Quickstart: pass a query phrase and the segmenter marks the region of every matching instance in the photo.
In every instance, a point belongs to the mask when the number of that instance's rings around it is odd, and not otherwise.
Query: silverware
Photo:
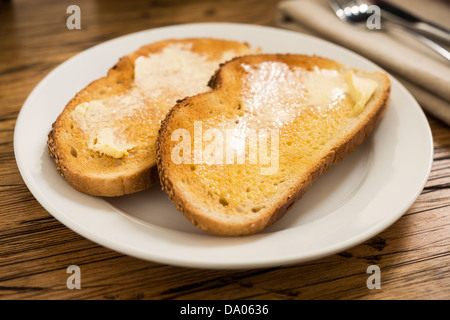
[[[373,0],[372,3],[380,8],[383,16],[390,20],[392,20],[407,27],[415,30],[421,33],[424,33],[438,40],[444,41],[445,43],[450,44],[450,30],[447,29],[432,22],[424,20],[397,6],[386,1],[380,0]]]
[[[363,26],[367,29],[367,20],[372,17],[374,13],[369,10],[370,4],[363,0],[328,0],[332,8],[340,19],[345,22],[357,25]],[[390,20],[388,21],[383,21],[383,26],[393,28],[399,28],[415,38],[420,42],[440,55],[448,62],[450,62],[450,52],[439,44],[411,28]]]

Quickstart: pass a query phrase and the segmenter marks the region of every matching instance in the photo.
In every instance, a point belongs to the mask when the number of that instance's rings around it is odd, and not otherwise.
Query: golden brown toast
[[[186,98],[176,104],[162,123],[157,143],[158,161],[158,170],[162,186],[176,206],[192,224],[209,233],[226,236],[239,236],[257,233],[281,218],[306,191],[317,178],[359,146],[370,134],[382,117],[388,105],[390,90],[390,79],[382,72],[370,72],[353,69],[331,60],[315,56],[287,54],[262,54],[237,58],[222,65],[209,82],[213,91]]]
[[[120,59],[116,65],[110,69],[106,76],[94,81],[79,92],[68,103],[53,125],[48,137],[48,150],[62,176],[76,189],[84,193],[97,196],[118,196],[144,190],[157,181],[155,145],[160,124],[168,111],[178,100],[190,95],[209,90],[208,81],[220,64],[234,57],[255,52],[245,43],[218,39],[196,38],[191,39],[173,39],[149,44]]]

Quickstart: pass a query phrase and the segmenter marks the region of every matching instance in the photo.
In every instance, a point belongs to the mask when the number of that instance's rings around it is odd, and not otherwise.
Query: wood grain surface
[[[193,22],[238,22],[275,26],[276,0],[247,0],[231,1],[196,0],[112,1],[76,1],[81,9],[82,25],[80,30],[67,30],[67,7],[73,2],[52,0],[0,1],[0,299],[250,299],[269,299],[274,300],[301,299],[450,299],[450,129],[435,119],[429,117],[434,139],[434,162],[429,180],[414,205],[393,225],[375,237],[345,252],[307,263],[275,268],[240,270],[201,270],[171,266],[140,260],[107,249],[80,236],[57,221],[36,201],[21,178],[15,160],[13,146],[14,127],[20,108],[31,91],[52,69],[74,55],[98,43],[133,32],[162,26]],[[68,265],[78,265],[81,270],[81,289],[69,290],[66,285]],[[369,290],[365,284],[369,275],[365,272],[370,264],[381,268],[381,289]]]

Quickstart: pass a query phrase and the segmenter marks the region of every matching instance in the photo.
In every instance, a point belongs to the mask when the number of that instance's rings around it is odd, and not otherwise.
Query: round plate
[[[103,246],[128,255],[165,264],[199,268],[250,268],[276,266],[303,262],[340,252],[356,245],[378,234],[402,216],[414,202],[426,183],[431,169],[433,154],[432,135],[427,121],[419,105],[407,90],[391,76],[392,86],[391,102],[386,114],[372,135],[353,153],[316,181],[311,188],[282,219],[259,234],[234,238],[212,236],[195,228],[177,210],[158,185],[144,192],[111,199],[92,197],[76,191],[58,174],[46,148],[47,135],[53,123],[68,101],[81,89],[93,80],[102,76],[123,56],[148,43],[170,38],[209,37],[246,41],[253,47],[260,47],[264,53],[295,53],[320,55],[354,67],[372,71],[381,69],[370,61],[348,50],[323,40],[291,31],[253,25],[217,23],[172,26],[139,32],[108,41],[84,51],[57,67],[38,84],[23,105],[16,124],[14,140],[15,155],[21,175],[35,198],[58,220],[79,234]]]

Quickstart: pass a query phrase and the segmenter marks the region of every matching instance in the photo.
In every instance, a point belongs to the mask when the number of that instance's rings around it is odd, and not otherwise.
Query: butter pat
[[[94,101],[86,102],[82,103],[77,106],[73,111],[74,114],[80,117],[84,117],[88,116],[95,115],[101,112],[101,110],[105,108],[101,100],[92,100]]]
[[[130,148],[115,143],[113,130],[110,128],[104,128],[98,133],[97,137],[93,139],[89,148],[100,153],[110,156],[114,158],[121,158],[126,155],[128,155],[128,151]]]
[[[178,98],[192,95],[210,90],[207,84],[211,76],[217,68],[220,63],[225,61],[231,56],[235,56],[231,52],[227,51],[223,53],[223,57],[218,60],[208,60],[203,56],[192,51],[191,45],[174,44],[166,47],[160,52],[155,53],[137,58],[135,62],[135,85],[151,99],[159,99],[159,97],[164,96],[168,99],[170,105],[174,104]]]
[[[91,101],[82,103],[75,107],[71,114],[74,120],[80,125],[81,129],[87,133],[93,130],[93,128],[98,126],[98,124],[102,122],[106,115],[111,111],[106,108],[102,100],[93,100]]]
[[[84,102],[75,107],[75,108],[72,112],[72,116],[83,117],[86,115],[87,109],[89,105],[89,103],[88,102]]]
[[[113,128],[120,125],[120,121],[129,114],[137,110],[142,103],[139,97],[123,95],[124,96],[116,96],[112,97],[107,100],[94,100],[82,103],[75,107],[71,114],[73,118],[85,134],[90,142],[88,146],[91,150],[116,158],[123,158],[133,146],[118,143],[115,139]],[[106,121],[110,127],[103,128]]]
[[[349,92],[355,102],[354,109],[355,113],[357,114],[361,112],[375,91],[377,87],[377,83],[373,80],[356,76],[352,72],[348,72],[345,76],[345,79],[349,88]]]
[[[263,62],[256,65],[241,65],[246,72],[246,76],[241,95],[241,108],[244,113],[236,127],[267,127],[278,128],[291,123],[307,108],[318,114],[332,109],[344,100],[349,89],[343,74],[336,70],[314,68],[313,71],[298,67],[291,67],[281,62]]]
[[[315,70],[307,73],[304,78],[304,86],[307,93],[305,103],[308,104],[323,108],[332,107],[338,103],[343,99],[348,88],[341,74],[335,70],[321,69],[315,68]]]

